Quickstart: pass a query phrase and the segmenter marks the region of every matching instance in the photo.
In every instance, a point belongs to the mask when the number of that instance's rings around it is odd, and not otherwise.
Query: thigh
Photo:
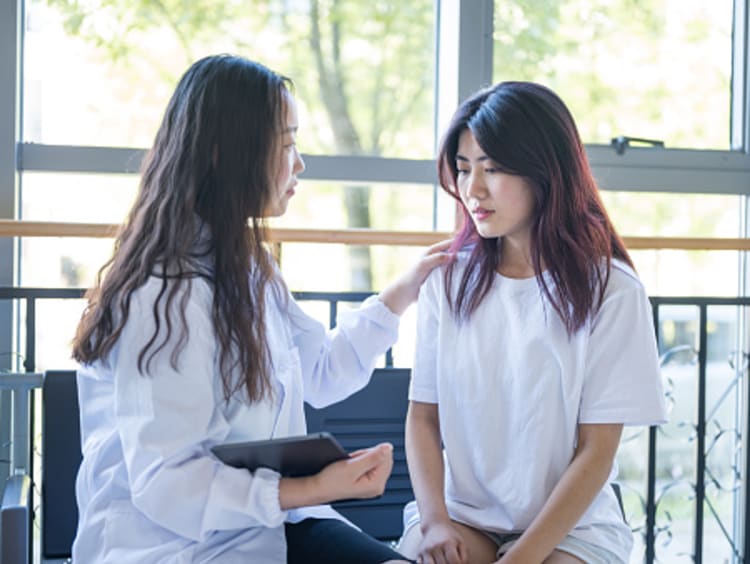
[[[401,555],[384,543],[377,540],[337,519],[306,519],[298,523],[285,523],[285,529],[287,544],[287,564],[313,564],[317,563],[336,564],[378,564],[395,560],[403,560]]]
[[[466,545],[469,556],[469,562],[474,563],[490,563],[496,561],[496,553],[498,546],[492,539],[480,531],[461,523],[453,521],[453,525],[458,529]],[[406,557],[413,560],[417,558],[420,545],[422,541],[422,537],[421,530],[417,522],[405,531],[397,547],[398,551]]]
[[[569,553],[559,550],[554,550],[552,554],[544,560],[544,564],[585,564],[584,561]]]

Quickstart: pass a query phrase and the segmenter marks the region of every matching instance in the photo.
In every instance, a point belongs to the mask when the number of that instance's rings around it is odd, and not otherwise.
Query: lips
[[[483,208],[475,208],[471,213],[476,220],[481,221],[487,219],[490,215],[494,213],[494,210],[490,210]]]

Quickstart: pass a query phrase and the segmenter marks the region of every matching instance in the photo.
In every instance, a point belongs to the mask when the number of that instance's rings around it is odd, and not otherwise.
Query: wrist
[[[394,288],[392,284],[381,291],[378,295],[379,300],[381,301],[390,312],[398,316],[402,314],[405,309],[400,302],[398,293]]]
[[[312,476],[293,478],[281,478],[279,482],[279,500],[281,509],[286,510],[313,505],[317,505],[325,502],[325,493],[322,488],[316,475]]]
[[[427,516],[423,515],[420,521],[420,527],[422,532],[424,533],[428,531],[432,528],[438,526],[450,525],[452,521],[450,517],[446,511]]]

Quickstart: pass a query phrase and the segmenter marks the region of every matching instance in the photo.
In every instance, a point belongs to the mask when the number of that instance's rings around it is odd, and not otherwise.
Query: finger
[[[449,564],[464,564],[465,560],[461,556],[458,550],[458,546],[452,544],[444,547],[444,552],[446,560]]]
[[[346,462],[354,471],[359,477],[372,470],[385,465],[392,461],[393,446],[389,443],[382,443],[369,449],[365,449],[359,453],[350,457]]]
[[[468,564],[469,560],[467,547],[462,542],[458,542],[456,548],[459,560],[463,564]]]
[[[439,242],[435,243],[428,247],[425,253],[426,255],[430,255],[436,253],[444,251],[450,248],[454,241],[454,239],[447,239]]]
[[[442,547],[440,548],[435,550],[434,554],[433,552],[433,557],[435,564],[448,564],[448,562],[445,557]]]
[[[455,254],[453,253],[440,252],[425,256],[422,260],[422,265],[426,270],[431,270],[435,267],[445,263],[449,262],[455,258]]]
[[[365,456],[386,456],[392,455],[393,449],[393,444],[386,442],[384,442],[368,448],[360,449],[349,454],[350,458],[360,457]]]

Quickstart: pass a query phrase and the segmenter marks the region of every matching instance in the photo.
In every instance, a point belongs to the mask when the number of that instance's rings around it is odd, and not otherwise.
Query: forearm
[[[322,484],[319,484],[316,476],[306,476],[308,477],[288,478],[281,478],[279,484],[279,500],[281,509],[286,511],[292,509],[309,506],[322,504],[331,501],[328,497],[325,491],[321,488]]]
[[[436,405],[411,402],[406,423],[406,448],[408,465],[416,500],[419,508],[422,525],[449,520],[444,495],[444,465]]]

